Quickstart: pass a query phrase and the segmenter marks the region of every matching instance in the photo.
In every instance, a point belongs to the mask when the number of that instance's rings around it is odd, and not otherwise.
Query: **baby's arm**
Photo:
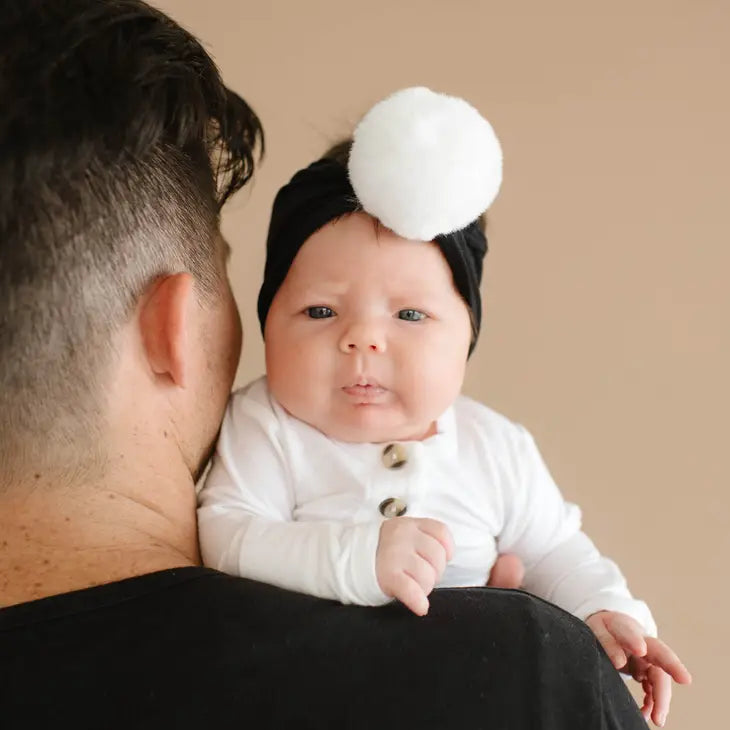
[[[499,553],[515,553],[525,564],[524,588],[583,619],[601,610],[616,611],[630,615],[640,624],[647,635],[656,636],[656,625],[646,604],[631,597],[624,577],[616,564],[600,554],[591,540],[581,530],[581,513],[577,506],[566,503],[548,471],[530,434],[520,426],[512,445],[512,480],[504,488],[505,520],[498,542]]]
[[[226,412],[213,465],[200,494],[198,516],[201,550],[205,564],[225,572],[276,585],[283,588],[348,603],[379,605],[390,600],[379,587],[375,571],[375,562],[380,526],[379,522],[351,525],[335,522],[293,522],[294,493],[276,415],[267,406],[241,392],[233,396]]]
[[[671,698],[671,679],[683,684],[691,682],[689,673],[673,651],[656,637],[656,625],[646,604],[633,598],[617,565],[601,555],[591,541],[580,529],[580,510],[575,506],[565,502],[550,475],[531,436],[520,427],[513,454],[515,481],[505,489],[506,518],[504,528],[498,540],[499,552],[515,553],[525,564],[524,588],[558,605],[586,621],[617,668],[629,674],[642,683],[645,695],[642,712],[647,719],[651,717],[657,725],[664,725]]]

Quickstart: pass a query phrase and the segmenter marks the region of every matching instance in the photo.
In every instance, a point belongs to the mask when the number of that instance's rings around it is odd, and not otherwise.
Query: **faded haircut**
[[[214,62],[194,37],[162,13],[138,0],[0,0],[0,341],[0,480],[58,448],[74,452],[99,425],[104,409],[104,378],[114,359],[113,336],[129,318],[141,293],[160,275],[190,271],[202,301],[215,296],[224,277],[220,257],[219,212],[224,202],[250,179],[256,157],[263,152],[263,130],[257,117],[244,100],[224,86]]]

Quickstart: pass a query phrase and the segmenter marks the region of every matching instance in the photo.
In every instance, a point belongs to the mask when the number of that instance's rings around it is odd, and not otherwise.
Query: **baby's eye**
[[[420,311],[412,309],[405,309],[398,312],[398,318],[402,320],[409,321],[419,321],[427,318],[428,315]]]
[[[305,312],[310,318],[315,319],[322,319],[332,317],[336,314],[331,308],[324,306],[314,306],[306,309]]]

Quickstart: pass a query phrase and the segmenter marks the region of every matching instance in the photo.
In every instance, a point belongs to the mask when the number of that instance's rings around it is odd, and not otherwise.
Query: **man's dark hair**
[[[259,120],[243,99],[224,86],[213,61],[192,34],[140,0],[0,0],[0,363],[0,477],[42,458],[42,451],[77,443],[84,429],[93,430],[102,412],[104,376],[114,359],[113,335],[128,319],[140,294],[158,275],[190,271],[202,298],[213,296],[222,283],[218,213],[223,203],[251,177],[257,152],[263,152],[263,132]]]

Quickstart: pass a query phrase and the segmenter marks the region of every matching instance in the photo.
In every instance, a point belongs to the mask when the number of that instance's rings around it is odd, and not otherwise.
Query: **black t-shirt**
[[[4,730],[43,728],[103,729],[303,728],[431,729],[554,730],[647,730],[634,702],[587,627],[563,611],[525,593],[487,589],[443,589],[432,594],[429,616],[418,619],[397,603],[380,608],[346,606],[285,591],[204,568],[178,568],[0,609],[0,727]]]

